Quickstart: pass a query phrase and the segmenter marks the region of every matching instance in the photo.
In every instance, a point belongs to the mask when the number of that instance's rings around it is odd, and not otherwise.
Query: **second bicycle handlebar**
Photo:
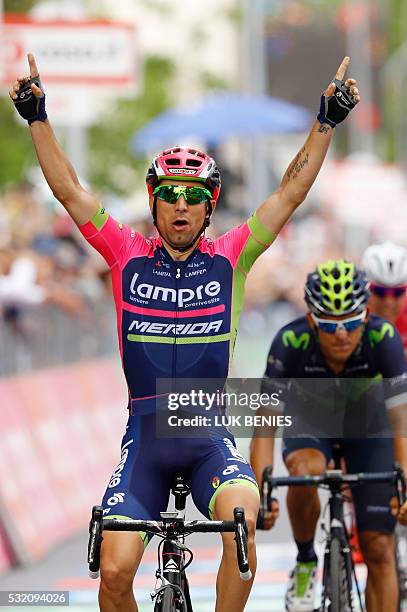
[[[263,474],[262,488],[263,496],[263,509],[270,510],[272,492],[274,488],[281,486],[326,486],[331,487],[346,484],[349,486],[366,483],[373,483],[385,482],[395,484],[398,500],[400,507],[406,501],[406,483],[402,467],[395,463],[395,469],[390,472],[362,472],[354,474],[347,474],[342,472],[342,470],[327,470],[322,474],[316,475],[278,477],[273,477],[271,465],[265,468]]]

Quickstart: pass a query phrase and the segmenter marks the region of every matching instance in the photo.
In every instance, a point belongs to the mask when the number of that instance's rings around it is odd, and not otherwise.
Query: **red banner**
[[[127,393],[124,378],[117,363],[110,361],[97,361],[35,372],[21,377],[0,379],[1,416],[0,461],[3,468],[0,472],[0,498],[4,524],[17,556],[22,561],[40,558],[61,541],[87,526],[92,505],[100,503],[110,475],[120,458],[120,445],[127,418]]]

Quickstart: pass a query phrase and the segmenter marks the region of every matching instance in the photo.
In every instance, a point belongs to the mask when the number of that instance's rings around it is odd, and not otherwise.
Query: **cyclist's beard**
[[[157,211],[157,196],[155,196],[153,206],[153,222],[159,235],[171,248],[180,252],[184,252],[195,246],[206,229],[210,224],[210,218],[212,211],[212,207],[210,203],[207,203],[207,209],[204,221],[198,232],[194,235],[185,236],[183,241],[179,243],[173,240],[162,232],[158,224]],[[182,235],[177,237],[182,238]]]

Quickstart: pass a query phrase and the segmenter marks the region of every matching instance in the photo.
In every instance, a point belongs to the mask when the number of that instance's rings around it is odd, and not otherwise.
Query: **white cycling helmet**
[[[407,284],[407,249],[389,241],[383,242],[385,243],[372,245],[366,249],[362,257],[361,267],[365,269],[368,279],[373,282],[382,285],[391,287],[403,285]]]

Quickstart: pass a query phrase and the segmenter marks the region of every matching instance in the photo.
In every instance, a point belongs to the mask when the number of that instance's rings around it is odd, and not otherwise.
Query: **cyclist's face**
[[[322,352],[326,358],[339,364],[345,364],[346,362],[353,353],[360,342],[364,326],[360,325],[358,328],[352,331],[346,331],[346,329],[337,328],[336,333],[327,333],[318,328],[316,328],[321,349]],[[335,317],[335,320],[339,321],[348,319],[349,315],[347,316],[339,317]],[[308,314],[308,319],[311,325],[315,328],[315,324],[310,316]],[[321,317],[321,319],[325,318],[330,320],[334,319],[331,315],[330,317]]]
[[[377,295],[372,293],[369,299],[369,305],[372,312],[388,320],[394,324],[400,315],[404,306],[405,295],[394,297],[393,295],[389,294],[383,297]]]
[[[170,243],[179,246],[183,246],[189,244],[196,236],[204,222],[207,211],[207,203],[203,202],[198,204],[188,205],[183,195],[181,195],[176,202],[172,204],[158,198],[157,201],[157,219],[160,231],[164,239]],[[161,181],[159,185],[182,185],[190,187],[202,186],[198,183],[183,179],[178,181],[168,180]],[[150,196],[150,209],[152,209],[154,198]],[[212,199],[212,208],[215,204]]]

